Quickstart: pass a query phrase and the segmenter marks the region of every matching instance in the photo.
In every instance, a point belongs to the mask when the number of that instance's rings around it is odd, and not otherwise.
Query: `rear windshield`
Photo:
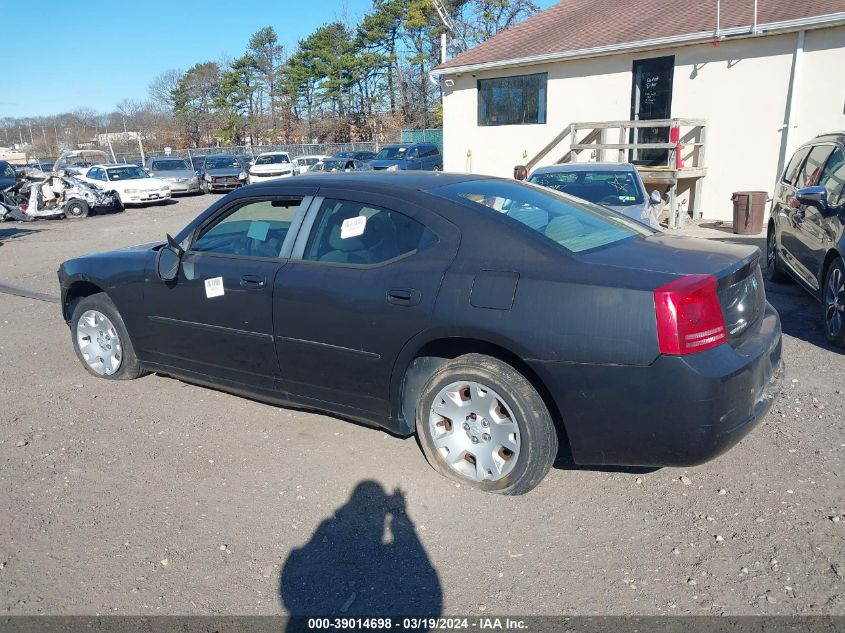
[[[637,236],[652,235],[655,231],[614,211],[582,201],[552,189],[503,180],[473,180],[448,185],[432,191],[436,195],[472,206],[477,209],[484,209],[502,214],[525,225],[572,252],[577,253],[612,244]]]
[[[291,163],[288,154],[271,154],[269,155],[264,155],[260,156],[255,159],[255,164],[258,165],[283,164]]]
[[[153,161],[151,166],[153,170],[160,171],[166,171],[185,170],[189,169],[186,161],[182,159],[168,159],[166,160],[159,160]]]
[[[638,181],[633,173],[616,171],[565,171],[561,172],[533,174],[530,178],[530,182],[558,190],[588,201],[609,206],[631,206],[643,203],[643,195]]]
[[[389,159],[402,159],[404,156],[408,148],[406,147],[386,147],[379,151],[375,158],[380,160]]]

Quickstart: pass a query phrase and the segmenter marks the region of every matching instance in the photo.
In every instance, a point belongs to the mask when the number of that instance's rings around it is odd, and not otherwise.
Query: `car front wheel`
[[[112,301],[103,292],[79,299],[73,307],[70,326],[73,345],[79,359],[91,374],[106,379],[135,379],[143,373],[122,319]]]
[[[825,279],[823,294],[824,317],[825,323],[825,332],[829,342],[840,347],[845,347],[845,262],[839,257],[829,266]]]
[[[511,366],[497,359],[482,354],[467,354],[451,360],[434,372],[423,388],[417,405],[416,428],[421,447],[429,463],[444,476],[487,492],[512,495],[524,494],[538,485],[548,472],[557,454],[557,434],[550,414],[543,400],[528,380]]]

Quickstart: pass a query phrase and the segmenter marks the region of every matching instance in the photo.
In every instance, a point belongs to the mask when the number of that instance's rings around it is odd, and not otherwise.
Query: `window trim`
[[[809,158],[816,149],[822,147],[832,147],[831,151],[825,159],[821,163],[819,167],[819,172],[818,176],[820,177],[829,159],[836,147],[836,144],[831,142],[823,142],[809,145],[809,150],[803,161],[801,166],[797,173],[796,178],[804,175],[804,171],[808,164]],[[797,189],[795,190],[811,186],[818,186],[816,185],[803,185],[799,187],[795,184],[792,185]]]
[[[526,73],[496,77],[480,78],[476,80],[476,97],[477,101],[476,108],[476,123],[477,127],[498,127],[516,125],[546,125],[548,122],[548,72],[541,72],[539,73]],[[544,77],[545,81],[542,103],[538,94],[538,102],[537,121],[527,121],[508,123],[501,123],[494,125],[483,122],[481,114],[482,106],[484,102],[482,95],[482,83],[503,80],[530,77]],[[543,120],[540,122],[540,115],[541,111],[544,115]]]
[[[290,259],[290,253],[301,229],[303,220],[315,197],[311,195],[283,194],[269,196],[261,196],[237,198],[221,208],[194,228],[189,237],[189,243],[185,251],[194,255],[218,257],[233,259],[264,261],[284,261]],[[292,221],[281,247],[279,257],[264,257],[248,255],[240,255],[207,251],[198,251],[193,249],[194,244],[202,235],[206,228],[215,225],[233,213],[239,208],[251,203],[279,200],[286,200],[302,197],[297,213]]]
[[[785,166],[781,178],[781,183],[794,187],[795,187],[795,183],[787,180],[787,172],[790,166],[792,160],[797,154],[807,148],[807,153],[799,162],[796,172],[796,179],[803,169],[805,163],[813,147],[812,145],[804,145],[795,150],[795,151]]]

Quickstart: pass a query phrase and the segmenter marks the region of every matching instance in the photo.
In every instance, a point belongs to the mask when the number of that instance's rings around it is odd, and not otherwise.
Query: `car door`
[[[798,272],[797,255],[801,252],[797,233],[799,228],[795,223],[794,209],[798,204],[795,194],[799,177],[808,154],[813,147],[802,147],[793,155],[776,187],[773,204],[772,215],[778,228],[781,253],[784,260],[794,272]]]
[[[273,289],[276,275],[283,267],[305,207],[306,195],[292,195],[242,198],[234,200],[197,228],[182,258],[177,278],[173,281],[163,281],[153,274],[145,285],[144,298],[148,323],[139,349],[144,350],[151,362],[197,373],[252,389],[273,389],[279,376],[273,337]]]
[[[321,189],[305,220],[284,275],[277,276],[274,298],[274,321],[283,388],[308,403],[333,403],[326,408],[368,412],[380,416],[389,416],[389,386],[394,361],[405,344],[428,326],[440,283],[457,250],[460,235],[456,227],[438,215],[395,197],[332,189]]]
[[[804,218],[800,225],[800,236],[806,256],[805,266],[812,272],[819,286],[823,284],[824,264],[827,254],[834,246],[840,231],[838,213],[842,204],[841,193],[845,184],[845,152],[842,147],[833,146],[815,184],[825,188],[827,195],[827,209],[822,209],[814,205],[801,205],[804,209]]]
[[[418,170],[422,169],[422,164],[420,160],[419,146],[413,146],[407,150],[404,156],[405,166],[405,170]]]
[[[821,266],[820,257],[823,262],[826,252],[824,248],[825,234],[822,226],[825,220],[820,210],[814,206],[802,203],[796,199],[790,210],[794,239],[791,245],[791,252],[795,259],[794,263],[797,271],[812,288],[819,288],[821,281],[818,277]],[[796,191],[802,188],[818,185],[824,167],[835,148],[834,144],[818,144],[811,149],[796,181]]]

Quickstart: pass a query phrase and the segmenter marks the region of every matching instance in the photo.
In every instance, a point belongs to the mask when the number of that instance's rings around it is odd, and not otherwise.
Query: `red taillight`
[[[688,275],[667,284],[654,291],[659,349],[662,354],[681,355],[699,352],[719,345],[727,341],[727,334],[723,314],[719,303],[716,289],[717,283],[715,277],[708,275]]]

